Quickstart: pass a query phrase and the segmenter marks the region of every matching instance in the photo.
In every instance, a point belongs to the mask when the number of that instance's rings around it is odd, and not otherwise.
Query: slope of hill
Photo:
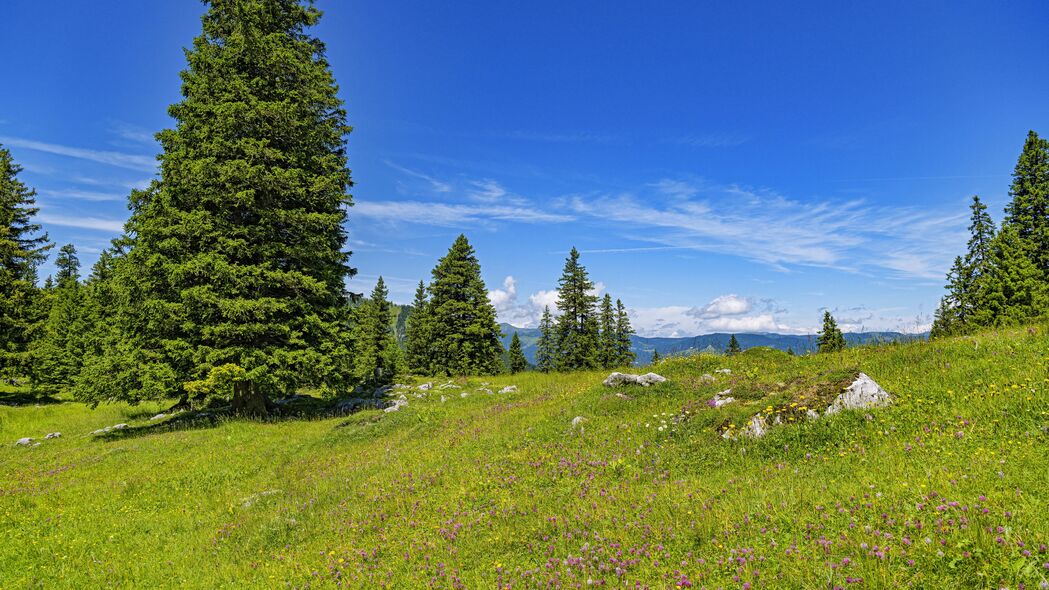
[[[0,580],[10,588],[162,587],[545,588],[852,588],[1039,587],[1048,583],[1049,506],[1049,344],[1044,325],[945,340],[848,349],[838,354],[793,356],[762,347],[731,357],[700,355],[670,359],[652,367],[669,381],[649,388],[601,386],[604,373],[536,374],[432,382],[432,389],[402,389],[409,403],[397,412],[365,411],[342,418],[287,419],[263,423],[195,415],[150,420],[161,405],[85,407],[71,402],[0,408]],[[854,372],[863,371],[894,395],[892,406],[804,420],[807,409],[820,410]],[[783,418],[762,438],[722,438],[757,413]],[[726,388],[737,401],[718,408],[709,401]],[[95,436],[93,430],[119,423],[131,426]],[[34,437],[40,446],[12,444],[21,437]],[[0,401],[24,400],[8,389]]]
[[[705,335],[685,337],[666,338],[631,336],[632,348],[636,356],[637,364],[644,365],[651,361],[656,350],[663,357],[701,352],[722,352],[727,348],[731,333],[714,333]],[[737,333],[736,336],[742,348],[769,347],[784,351],[791,350],[797,353],[814,352],[817,348],[816,335],[792,335],[768,333]],[[897,332],[864,332],[844,334],[849,345],[913,341],[927,338],[927,333],[919,334],[909,334]],[[499,325],[504,335],[503,339],[504,347],[508,346],[514,332],[517,332],[522,342],[524,353],[529,362],[534,364],[536,346],[539,336],[539,329],[520,328],[504,323]]]

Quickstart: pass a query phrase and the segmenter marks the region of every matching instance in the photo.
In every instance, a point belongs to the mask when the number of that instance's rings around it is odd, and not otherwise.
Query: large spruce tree
[[[976,326],[1008,326],[1023,323],[1049,311],[1049,291],[1043,274],[1025,250],[1025,243],[1018,231],[1012,224],[1006,224],[992,242],[986,267],[974,287],[976,303],[972,316],[971,323]]]
[[[235,409],[255,413],[266,412],[266,396],[289,393],[302,386],[318,386],[330,391],[345,387],[350,371],[345,324],[345,280],[355,272],[348,265],[343,224],[350,202],[344,138],[351,131],[321,42],[308,32],[321,16],[317,9],[298,0],[211,0],[202,21],[203,31],[186,53],[188,67],[182,74],[182,101],[168,109],[176,126],[157,134],[162,148],[160,177],[147,190],[133,193],[128,231],[135,239],[117,274],[123,290],[120,315],[121,338],[92,371],[101,383],[82,392],[92,401],[187,395],[187,382],[205,380],[216,370],[231,366],[231,388],[208,395],[230,395]]]
[[[579,263],[580,253],[573,247],[565,263],[562,276],[559,281],[557,306],[560,312],[556,326],[556,349],[555,366],[560,370],[572,370],[596,368],[599,364],[599,329],[596,308],[597,296],[593,294],[594,285],[590,280],[585,267]]]
[[[12,378],[26,373],[30,368],[28,347],[40,322],[40,292],[36,285],[36,268],[45,258],[50,245],[46,233],[41,233],[40,225],[32,221],[39,209],[35,205],[35,191],[16,178],[22,168],[15,163],[9,151],[0,146],[0,377]]]
[[[825,311],[823,318],[823,326],[817,338],[818,352],[833,352],[842,350],[846,347],[846,342],[843,335],[830,311]]]
[[[554,361],[556,354],[556,339],[555,328],[549,306],[545,306],[539,325],[540,335],[537,345],[536,356],[536,367],[539,371],[548,372],[554,369]]]
[[[460,234],[446,254],[432,271],[433,280],[429,288],[431,299],[427,307],[430,320],[431,371],[446,375],[492,374],[501,372],[503,350],[500,340],[501,333],[496,320],[496,311],[487,297],[487,290],[481,276],[480,264],[465,235]]]
[[[411,311],[407,319],[405,352],[407,366],[410,371],[420,374],[428,374],[430,370],[430,358],[431,352],[427,292],[424,283],[420,280],[412,305]]]
[[[634,333],[629,320],[629,316],[625,307],[621,300],[616,299],[616,366],[628,366],[632,365],[635,359],[635,354],[632,349],[631,342],[631,337]]]
[[[1010,190],[1011,201],[1006,208],[1006,218],[1005,222],[1013,226],[1022,242],[1026,252],[1045,277],[1049,277],[1049,140],[1040,138],[1036,132],[1030,130],[1013,173],[1013,180]]]
[[[620,364],[617,352],[617,333],[616,329],[617,319],[610,295],[606,293],[601,301],[599,312],[598,363],[603,368],[610,369]]]

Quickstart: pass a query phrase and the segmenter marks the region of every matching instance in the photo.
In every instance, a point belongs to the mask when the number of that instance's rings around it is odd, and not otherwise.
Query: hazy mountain
[[[690,353],[696,351],[723,352],[727,346],[732,333],[714,333],[704,335],[673,338],[646,337],[632,336],[632,350],[636,353],[637,364],[648,364],[654,351],[658,351],[661,356]],[[742,349],[765,346],[786,351],[788,348],[799,354],[816,350],[816,335],[792,335],[769,333],[735,333]],[[517,332],[521,341],[524,354],[530,363],[534,363],[536,344],[539,337],[539,330],[532,328],[518,328],[504,323],[499,325],[503,333],[503,347],[508,347],[513,334]],[[916,334],[908,334],[896,332],[845,333],[846,340],[850,345],[883,342],[906,341],[926,338],[928,333]]]

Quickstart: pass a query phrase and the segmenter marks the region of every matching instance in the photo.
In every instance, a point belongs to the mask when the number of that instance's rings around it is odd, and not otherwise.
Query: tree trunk
[[[231,404],[233,413],[239,415],[262,417],[268,415],[268,407],[266,396],[257,389],[253,381],[242,381],[234,383],[234,390]]]

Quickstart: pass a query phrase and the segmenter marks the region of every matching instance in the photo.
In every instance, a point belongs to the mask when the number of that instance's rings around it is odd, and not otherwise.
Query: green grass
[[[772,350],[753,350],[733,357],[699,356],[667,360],[652,368],[670,380],[654,388],[603,388],[604,373],[533,374],[469,380],[469,397],[435,390],[396,413],[365,411],[346,418],[277,421],[205,420],[171,429],[144,426],[163,405],[86,407],[71,402],[0,408],[0,588],[176,587],[529,588],[649,587],[886,588],[890,587],[1039,588],[1049,573],[1049,382],[1049,341],[1045,325],[943,341],[847,350],[841,354],[792,357]],[[821,406],[856,369],[865,372],[897,397],[890,408],[791,422],[804,405]],[[770,410],[788,421],[761,439],[723,440],[720,430]],[[33,448],[15,447],[13,441],[56,431],[64,436]],[[518,393],[490,395],[476,393],[482,382],[519,385]],[[716,409],[705,404],[715,392],[731,387],[738,402]],[[87,434],[120,421],[137,427],[105,438]],[[710,383],[700,376],[723,367],[733,370]]]

